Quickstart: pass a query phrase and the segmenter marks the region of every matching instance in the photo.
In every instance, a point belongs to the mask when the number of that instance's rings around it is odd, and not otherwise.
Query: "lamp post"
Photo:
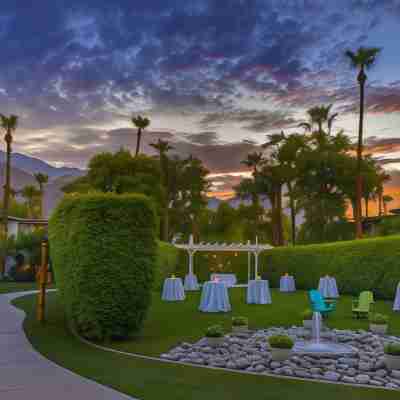
[[[45,323],[45,310],[46,290],[46,286],[48,278],[48,240],[47,236],[42,240],[41,247],[41,265],[39,273],[39,289],[37,305],[37,320],[41,323]]]

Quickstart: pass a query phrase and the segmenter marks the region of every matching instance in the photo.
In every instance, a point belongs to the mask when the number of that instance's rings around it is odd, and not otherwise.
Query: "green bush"
[[[379,235],[383,236],[399,234],[400,232],[400,216],[383,216],[381,221],[377,226],[377,230]]]
[[[205,335],[206,337],[215,338],[223,337],[224,335],[224,331],[221,325],[213,325],[215,326],[210,326],[206,331]]]
[[[92,340],[107,340],[115,338],[126,338],[132,333],[140,329],[145,318],[150,304],[157,250],[155,237],[156,221],[154,209],[150,200],[142,195],[87,194],[65,196],[52,215],[49,222],[49,231],[50,249],[55,275],[68,318],[82,336]]]
[[[387,354],[395,356],[400,356],[400,344],[394,343],[389,343],[385,345],[384,349],[384,353]]]
[[[289,336],[285,335],[273,335],[269,337],[268,338],[268,342],[271,347],[281,349],[290,349],[294,346],[294,342],[293,341]]]
[[[377,325],[386,325],[388,322],[389,321],[389,317],[386,315],[378,313],[377,313],[370,315],[370,323]]]
[[[235,326],[247,326],[248,324],[248,318],[239,316],[237,317],[233,317],[232,320],[232,325]]]
[[[296,278],[296,285],[298,289],[309,289],[316,288],[320,277],[328,274],[335,277],[340,292],[344,294],[358,295],[361,291],[371,290],[377,298],[393,300],[397,283],[400,279],[399,261],[400,257],[400,236],[391,236],[353,241],[348,241],[325,244],[278,248],[263,253],[260,260],[262,274],[270,283],[274,287],[278,287],[280,278],[283,273],[288,272]]]
[[[154,289],[161,290],[164,280],[169,277],[176,272],[178,264],[179,249],[168,243],[162,242],[158,242],[158,251],[156,263],[155,272]],[[181,276],[184,276],[183,272]]]

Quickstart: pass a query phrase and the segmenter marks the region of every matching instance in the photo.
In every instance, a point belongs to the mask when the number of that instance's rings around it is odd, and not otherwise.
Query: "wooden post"
[[[48,278],[48,243],[47,239],[43,239],[41,246],[41,265],[39,275],[39,289],[37,307],[37,320],[41,323],[45,323],[45,310],[46,290],[46,286]]]

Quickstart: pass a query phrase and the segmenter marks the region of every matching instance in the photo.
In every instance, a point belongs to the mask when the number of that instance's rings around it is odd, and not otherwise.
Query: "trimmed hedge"
[[[287,272],[295,276],[297,289],[309,289],[316,288],[320,277],[328,274],[335,277],[341,293],[346,294],[357,295],[364,290],[371,290],[377,298],[393,300],[397,284],[400,280],[400,235],[378,238],[339,242],[326,244],[312,245],[281,248],[277,248],[263,254],[261,258],[261,267],[262,275],[269,280],[272,286],[278,287],[281,275]]]
[[[153,286],[155,290],[161,290],[164,280],[169,277],[176,272],[178,263],[178,259],[180,250],[174,246],[168,243],[164,242],[158,242],[158,254],[156,264],[155,278]]]
[[[89,194],[75,195],[66,195],[52,215],[49,222],[49,231],[50,249],[55,275],[68,318],[81,335],[91,340],[105,340],[123,338],[140,329],[146,316],[150,303],[157,254],[156,233],[156,219],[153,205],[149,198],[141,195]]]

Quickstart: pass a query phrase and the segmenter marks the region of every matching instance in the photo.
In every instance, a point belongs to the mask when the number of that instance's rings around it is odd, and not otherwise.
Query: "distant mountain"
[[[32,175],[37,172],[43,173],[48,175],[50,179],[56,178],[64,176],[75,176],[75,177],[83,175],[84,171],[77,168],[61,167],[55,167],[37,158],[32,157],[18,153],[12,153],[11,159],[11,163],[12,167],[18,168],[20,170],[28,173]],[[5,163],[5,152],[0,150],[0,163]]]
[[[39,172],[43,173],[49,176],[49,183],[45,185],[44,208],[44,215],[48,216],[56,205],[63,195],[61,188],[65,185],[73,180],[77,177],[84,175],[85,171],[75,168],[62,167],[60,168],[55,167],[39,159],[18,153],[13,153],[11,160],[12,171],[11,176],[11,185],[13,189],[18,191],[27,185],[37,185],[36,181],[33,175]],[[5,152],[0,150],[0,194],[2,197],[3,193],[5,167]]]

